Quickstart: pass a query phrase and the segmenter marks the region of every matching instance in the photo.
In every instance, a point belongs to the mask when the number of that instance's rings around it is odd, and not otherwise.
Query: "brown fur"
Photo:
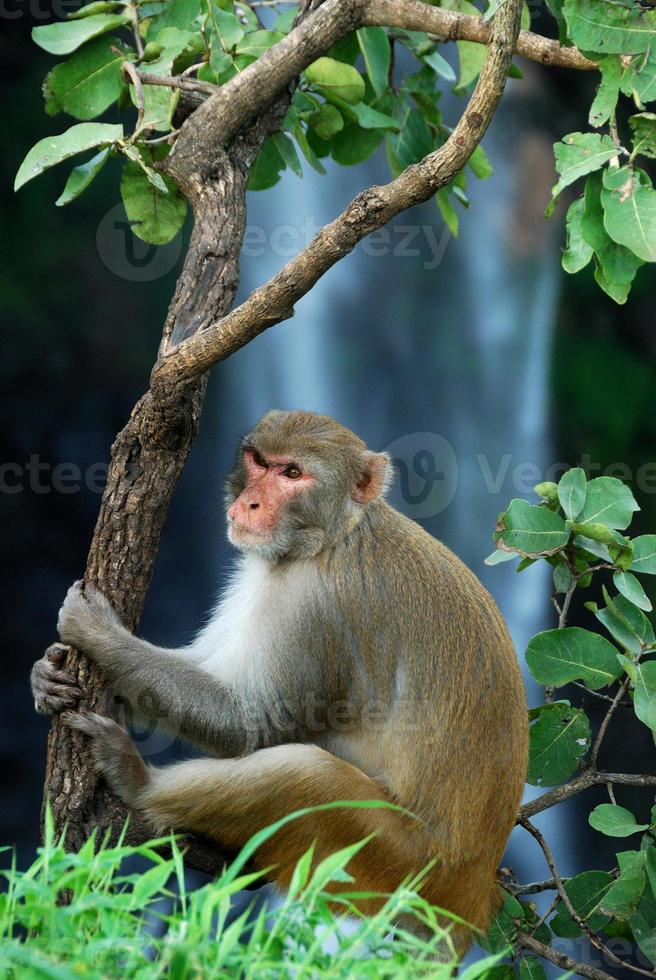
[[[446,547],[387,505],[379,495],[385,481],[386,458],[370,452],[356,436],[327,418],[306,413],[273,413],[265,417],[243,442],[245,450],[293,459],[313,480],[280,512],[276,537],[262,552],[273,597],[261,638],[261,656],[254,679],[245,670],[241,683],[212,677],[203,666],[181,662],[181,655],[146,645],[112,622],[102,596],[70,594],[59,618],[63,641],[79,644],[110,675],[121,694],[138,698],[141,685],[160,714],[182,735],[214,749],[221,758],[187,762],[159,770],[144,768],[122,729],[71,712],[66,718],[105,747],[94,749],[96,763],[118,793],[161,828],[172,826],[201,833],[228,847],[239,847],[261,828],[296,809],[337,800],[388,800],[415,815],[384,809],[341,809],[306,816],[288,825],[259,849],[257,860],[284,888],[299,857],[315,842],[317,860],[374,832],[375,836],[349,865],[358,890],[388,893],[409,876],[434,863],[423,884],[422,895],[481,929],[488,925],[498,901],[496,871],[515,820],[527,763],[527,725],[524,689],[510,638],[495,604],[473,574]],[[228,483],[228,503],[238,499],[251,480],[240,460]],[[458,926],[453,935],[460,953],[471,943],[472,931]],[[310,721],[304,711],[306,694],[318,695],[318,708]],[[281,698],[287,727],[272,722],[273,707]],[[376,903],[363,901],[363,911],[371,912]]]

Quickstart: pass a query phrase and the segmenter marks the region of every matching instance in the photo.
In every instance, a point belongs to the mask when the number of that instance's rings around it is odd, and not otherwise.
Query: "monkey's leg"
[[[242,758],[193,760],[158,769],[145,766],[126,731],[113,722],[97,715],[67,712],[61,718],[91,738],[94,761],[114,791],[132,807],[141,811],[158,832],[173,828],[202,834],[228,849],[239,849],[257,831],[296,810],[336,801],[390,800],[385,788],[356,767],[314,745],[290,744],[263,749]],[[275,880],[283,889],[289,884],[296,862],[314,843],[316,863],[341,848],[376,834],[347,866],[358,891],[388,894],[409,876],[421,872],[436,855],[436,843],[420,820],[388,808],[342,808],[310,814],[290,822],[259,848],[254,858],[259,867],[274,867]],[[452,908],[470,921],[465,892],[475,885],[477,895],[481,882],[474,869],[462,869],[464,876],[438,864],[421,888],[423,896],[444,908]],[[457,950],[464,951],[471,942],[472,932],[466,929],[455,929],[452,935]],[[379,910],[382,901],[360,900],[357,904],[366,915]],[[416,932],[416,923],[405,923]]]

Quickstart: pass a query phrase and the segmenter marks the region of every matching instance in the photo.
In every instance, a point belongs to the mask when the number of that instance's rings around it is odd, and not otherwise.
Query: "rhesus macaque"
[[[201,834],[228,848],[237,848],[259,829],[296,809],[337,800],[386,800],[409,812],[378,807],[331,810],[296,819],[259,849],[257,864],[274,868],[275,881],[284,888],[299,857],[316,841],[316,859],[376,832],[348,867],[360,892],[387,892],[434,861],[421,889],[426,899],[485,929],[498,905],[497,868],[516,816],[527,764],[527,717],[523,684],[509,635],[494,602],[475,577],[447,548],[383,501],[391,465],[386,455],[369,451],[357,436],[330,418],[307,412],[271,411],[243,441],[227,487],[228,538],[242,554],[231,581],[210,620],[188,648],[161,649],[130,634],[100,591],[76,582],[68,592],[57,621],[61,643],[80,649],[100,668],[118,695],[214,756],[156,769],[144,764],[126,731],[108,718],[67,710],[63,720],[89,736],[95,763],[114,791],[160,830],[171,827]],[[72,707],[78,693],[62,667],[62,645],[55,645],[32,669],[36,709],[49,712]],[[458,925],[451,934],[460,953],[472,942],[472,931]],[[365,914],[378,906],[363,901]]]

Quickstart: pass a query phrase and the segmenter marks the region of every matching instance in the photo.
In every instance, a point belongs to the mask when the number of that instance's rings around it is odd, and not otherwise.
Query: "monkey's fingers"
[[[45,656],[51,663],[58,664],[63,662],[72,648],[70,646],[57,642],[55,642],[48,647],[45,652]]]
[[[65,685],[49,684],[35,691],[34,702],[35,710],[40,714],[56,714],[66,708],[73,708],[81,695],[80,689]]]

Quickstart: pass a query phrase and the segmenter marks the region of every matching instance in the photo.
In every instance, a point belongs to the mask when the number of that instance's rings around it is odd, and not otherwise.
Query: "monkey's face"
[[[389,464],[386,456],[369,452],[358,437],[331,419],[305,412],[269,412],[242,443],[236,466],[227,483],[228,540],[241,551],[256,554],[271,562],[284,558],[309,558],[317,554],[356,524],[366,507],[380,496]]]

